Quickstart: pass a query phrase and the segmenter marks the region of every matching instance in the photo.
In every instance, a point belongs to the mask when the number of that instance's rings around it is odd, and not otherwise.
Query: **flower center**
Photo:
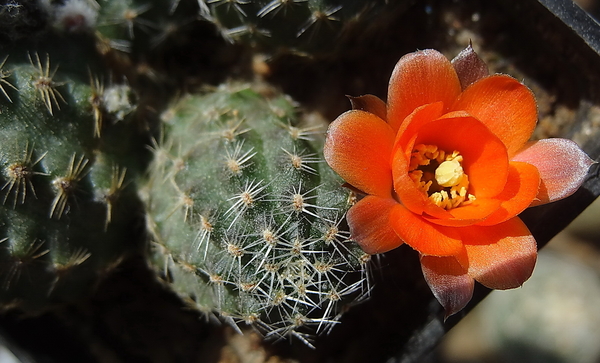
[[[448,153],[434,145],[417,144],[414,148],[411,154],[409,170],[409,175],[421,191],[427,194],[430,200],[440,207],[449,210],[462,205],[466,205],[475,200],[475,196],[468,193],[469,182],[467,174],[464,171],[462,165],[463,158],[458,151]]]

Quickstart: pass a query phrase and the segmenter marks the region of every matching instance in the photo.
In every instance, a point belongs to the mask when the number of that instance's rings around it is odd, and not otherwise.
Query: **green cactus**
[[[344,308],[364,298],[369,290],[366,269],[369,259],[349,238],[343,227],[344,214],[353,201],[353,194],[341,187],[342,181],[323,161],[321,150],[324,137],[323,126],[298,126],[293,102],[281,95],[265,99],[248,85],[223,85],[213,92],[198,96],[187,95],[163,114],[165,126],[164,140],[155,146],[155,158],[150,167],[150,180],[144,194],[147,204],[149,229],[154,233],[154,266],[173,289],[193,307],[207,314],[218,313],[220,317],[232,323],[243,322],[262,329],[268,337],[279,338],[293,335],[308,343],[310,332],[327,330],[333,326]]]
[[[49,54],[13,48],[3,60],[0,73],[0,310],[15,307],[32,313],[83,297],[94,285],[102,274],[116,265],[125,254],[132,251],[140,242],[132,226],[141,219],[141,207],[132,183],[139,172],[144,150],[133,123],[122,120],[134,112],[133,93],[124,85],[102,85],[101,76],[92,75],[93,62],[85,63],[84,59],[94,59],[93,54],[84,53],[90,47],[83,47],[63,53],[56,46],[58,52]],[[62,68],[63,62],[67,65],[72,58],[70,66]]]

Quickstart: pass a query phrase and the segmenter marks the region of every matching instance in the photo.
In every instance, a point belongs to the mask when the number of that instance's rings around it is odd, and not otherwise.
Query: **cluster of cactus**
[[[329,330],[345,308],[365,298],[369,291],[367,267],[370,257],[362,252],[343,229],[344,213],[353,202],[353,193],[341,187],[343,182],[325,163],[322,156],[323,125],[299,125],[294,103],[284,96],[265,97],[247,85],[226,84],[207,94],[185,96],[163,114],[165,129],[162,141],[155,146],[148,185],[145,191],[149,228],[154,234],[154,266],[173,289],[193,307],[207,314],[219,313],[220,317],[232,323],[243,322],[259,328],[269,337],[295,336],[307,342],[311,332]]]
[[[124,84],[104,84],[103,76],[92,71],[97,65],[85,42],[67,52],[56,45],[56,52],[46,53],[39,48],[22,47],[10,49],[9,55],[0,60],[0,302],[1,308],[17,307],[29,313],[83,297],[97,281],[99,276],[117,264],[121,258],[141,242],[135,235],[135,223],[140,221],[141,205],[131,182],[140,171],[139,166],[143,154],[135,150],[143,147],[136,135],[136,127],[126,119],[136,111],[132,91]]]
[[[227,84],[198,95],[187,95],[163,113],[164,135],[152,146],[154,161],[146,171],[147,139],[131,121],[136,112],[135,92],[125,83],[117,84],[105,79],[107,63],[117,72],[129,73],[111,60],[113,49],[143,55],[169,36],[169,20],[181,25],[189,7],[204,20],[214,23],[225,37],[234,36],[233,28],[267,27],[271,41],[297,45],[296,39],[314,41],[318,29],[342,31],[321,22],[349,23],[377,7],[376,3],[317,1],[163,1],[67,0],[59,2],[40,2],[12,10],[0,4],[0,17],[18,9],[20,24],[36,23],[36,27],[18,27],[8,37],[14,41],[0,58],[0,304],[1,309],[17,307],[30,313],[80,298],[127,253],[140,250],[143,234],[139,229],[144,207],[139,199],[138,181],[143,172],[150,174],[141,194],[146,200],[147,224],[153,237],[152,264],[164,281],[194,308],[235,324],[243,322],[259,328],[272,338],[295,336],[308,343],[312,332],[330,331],[347,307],[367,298],[370,289],[367,270],[370,258],[349,239],[344,217],[355,196],[340,185],[344,182],[323,162],[324,123],[302,126],[294,102],[270,89],[263,96],[250,86]]]

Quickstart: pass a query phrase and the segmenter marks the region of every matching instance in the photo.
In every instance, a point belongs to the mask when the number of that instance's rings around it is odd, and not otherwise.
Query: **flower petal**
[[[386,122],[375,115],[364,111],[354,110],[343,114],[330,124],[324,149],[325,158],[329,165],[345,180],[350,184],[368,194],[376,195],[384,197],[390,197],[392,188],[391,159],[392,150],[395,134]]]
[[[476,81],[489,75],[488,68],[486,64],[477,54],[473,49],[471,43],[466,48],[459,53],[451,62],[455,69],[461,84],[461,88],[464,89]]]
[[[492,75],[478,81],[467,87],[450,109],[455,110],[464,110],[482,122],[497,136],[503,141],[507,148],[509,156],[514,155],[529,139],[535,127],[537,120],[537,110],[535,98],[531,91],[525,86],[512,77],[505,75]]]
[[[501,201],[500,208],[493,214],[483,221],[476,224],[484,226],[494,225],[505,221],[517,215],[530,206],[531,202],[535,198],[538,193],[540,182],[540,178],[539,173],[536,167],[530,164],[521,162],[511,161],[509,164],[509,173],[507,182],[504,191],[495,198]]]
[[[426,124],[436,120],[442,116],[444,106],[442,102],[434,102],[417,108],[406,118],[397,132],[394,147],[394,152],[398,148],[405,150],[407,156],[410,156],[414,142],[418,134],[418,130]]]
[[[392,208],[398,204],[395,200],[388,198],[383,198],[375,196],[367,196],[350,208],[347,214],[347,219],[351,234],[351,238],[356,241],[365,252],[369,254],[374,254],[383,253],[396,248],[403,243],[400,238],[391,227],[390,222],[390,215]]]
[[[395,190],[402,203],[415,213],[420,214],[425,212],[433,216],[441,218],[448,218],[452,216],[449,213],[429,201],[427,195],[418,189],[414,182],[409,176],[408,171],[411,153],[420,128],[424,125],[435,120],[441,116],[443,106],[442,102],[438,102],[418,107],[412,114],[407,117],[406,122],[402,124],[395,141],[394,154],[392,161],[392,170]]]
[[[445,109],[449,108],[461,92],[460,83],[454,68],[448,59],[436,50],[429,49],[408,54],[402,57],[396,65],[390,78],[388,94],[388,115],[387,120],[394,130],[398,130],[405,118],[417,108],[423,105],[440,101],[444,103]]]
[[[421,255],[421,264],[424,277],[435,297],[445,309],[445,319],[463,309],[472,298],[474,287],[474,279],[468,275],[466,270],[462,267],[454,257],[445,257],[425,256]]]
[[[454,256],[464,252],[464,248],[458,232],[456,228],[436,225],[428,222],[418,215],[413,213],[401,204],[397,204],[391,211],[390,218],[390,223],[393,229],[403,241],[414,249],[425,255],[442,256]]]
[[[468,269],[468,274],[476,280],[489,288],[496,289],[507,289],[519,287],[532,275],[537,256],[537,249],[535,240],[526,226],[517,216],[504,222],[493,226],[472,226],[459,228],[464,244],[468,258],[468,266],[462,266]]]
[[[536,141],[529,143],[513,157],[513,160],[525,162],[533,165],[538,169],[541,179],[541,185],[536,199],[532,205],[538,205],[558,200],[569,196],[575,192],[582,184],[587,174],[589,168],[594,162],[579,147],[575,142],[567,139],[556,138]]]
[[[384,101],[377,97],[373,95],[369,94],[357,97],[347,96],[351,103],[353,110],[360,110],[372,113],[380,118],[385,121],[387,117],[387,107]]]

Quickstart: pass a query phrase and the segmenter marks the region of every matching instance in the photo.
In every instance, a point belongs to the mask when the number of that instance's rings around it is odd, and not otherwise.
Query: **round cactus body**
[[[260,328],[270,337],[295,335],[308,343],[309,332],[324,331],[332,327],[344,308],[364,298],[369,291],[366,269],[369,258],[350,240],[343,228],[344,213],[353,202],[353,194],[342,186],[342,181],[322,159],[323,127],[298,126],[293,102],[282,96],[264,98],[248,86],[225,85],[206,95],[184,97],[163,115],[166,126],[163,140],[155,146],[155,158],[150,168],[150,179],[146,194],[149,224],[155,235],[154,264],[165,280],[192,306],[207,314],[215,313],[232,323],[244,322]]]

